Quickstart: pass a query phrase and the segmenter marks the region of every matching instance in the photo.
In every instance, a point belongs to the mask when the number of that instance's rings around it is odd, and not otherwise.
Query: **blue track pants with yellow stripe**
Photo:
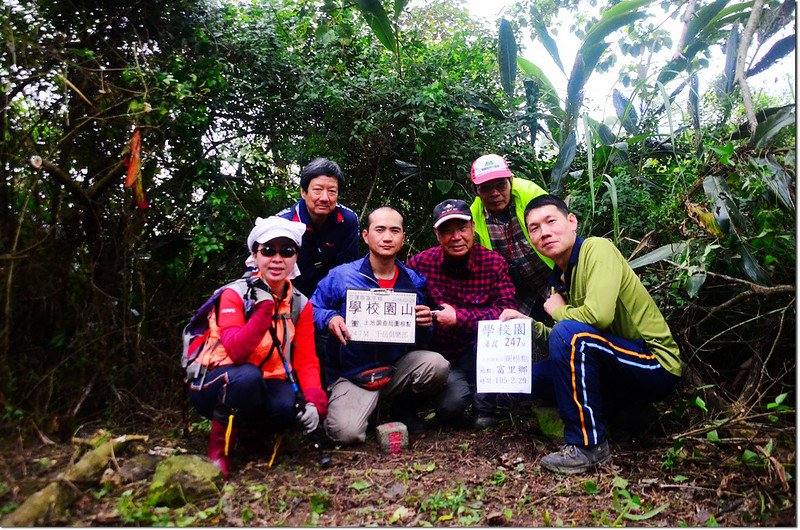
[[[582,322],[566,320],[556,324],[549,334],[549,346],[555,391],[560,413],[565,425],[565,440],[568,445],[591,446],[605,442],[604,398],[624,399],[629,403],[646,403],[660,400],[678,387],[680,379],[663,368],[642,340],[633,341],[602,332]]]

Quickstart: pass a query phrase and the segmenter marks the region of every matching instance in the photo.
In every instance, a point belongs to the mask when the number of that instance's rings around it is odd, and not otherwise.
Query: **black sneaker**
[[[553,472],[572,474],[585,472],[598,465],[609,461],[611,456],[608,444],[605,440],[603,443],[589,447],[584,447],[573,445],[566,445],[560,450],[545,456],[541,459],[541,466]]]

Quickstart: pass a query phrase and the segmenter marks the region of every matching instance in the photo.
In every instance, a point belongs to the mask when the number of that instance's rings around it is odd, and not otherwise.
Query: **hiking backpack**
[[[218,316],[221,293],[226,289],[230,288],[236,291],[243,299],[245,320],[249,319],[253,311],[257,297],[255,292],[257,288],[268,291],[268,286],[260,279],[249,277],[245,277],[226,284],[216,290],[200,307],[183,329],[182,333],[183,349],[181,359],[181,365],[185,372],[185,381],[190,381],[205,373],[208,367],[203,365],[203,354],[209,353],[216,347],[218,340],[213,344],[209,344],[210,330],[208,319],[212,308]],[[292,322],[296,325],[300,315],[308,301],[307,297],[293,288],[290,303],[290,310]],[[260,286],[256,287],[255,282],[259,282]]]

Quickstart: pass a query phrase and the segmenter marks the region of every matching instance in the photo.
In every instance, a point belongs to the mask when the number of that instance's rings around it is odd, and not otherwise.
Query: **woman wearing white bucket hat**
[[[299,420],[306,433],[314,430],[327,412],[327,397],[321,385],[319,363],[315,351],[312,306],[302,294],[294,291],[291,280],[298,275],[297,254],[306,228],[304,224],[273,216],[268,218],[258,218],[247,239],[249,254],[246,263],[258,269],[250,278],[238,280],[225,288],[218,300],[218,305],[209,315],[209,335],[203,360],[208,372],[190,382],[190,399],[199,413],[213,420],[207,456],[228,476],[229,453],[239,425],[244,424],[261,431],[280,432]],[[295,408],[296,394],[285,366],[296,373],[296,381],[307,402],[299,417]]]

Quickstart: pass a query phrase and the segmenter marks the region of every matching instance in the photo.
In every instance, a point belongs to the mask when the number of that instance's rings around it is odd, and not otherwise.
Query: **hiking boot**
[[[232,428],[229,430],[225,424],[215,419],[212,422],[207,455],[213,464],[220,469],[224,478],[227,479],[229,475],[230,460],[229,455],[230,449],[234,442],[236,434],[236,429]]]
[[[498,421],[497,417],[492,415],[479,415],[472,421],[472,426],[473,430],[482,430],[486,429],[495,425]]]
[[[544,456],[541,460],[541,466],[553,472],[572,474],[586,472],[595,466],[606,462],[610,460],[611,456],[607,441],[602,442],[604,443],[589,447],[584,447],[573,445],[564,445],[560,451]]]

